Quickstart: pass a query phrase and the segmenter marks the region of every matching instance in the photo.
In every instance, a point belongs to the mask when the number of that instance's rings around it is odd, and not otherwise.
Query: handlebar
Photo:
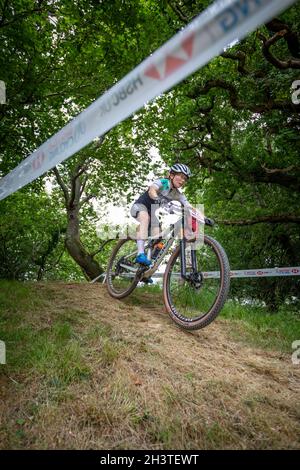
[[[171,202],[168,202],[163,200],[161,206],[164,211],[169,214],[182,215],[182,207],[180,207],[176,205]],[[196,220],[202,224],[210,226],[214,226],[215,224],[214,220],[210,218],[206,217],[202,214],[194,210],[189,209],[189,211],[190,215],[196,219]]]

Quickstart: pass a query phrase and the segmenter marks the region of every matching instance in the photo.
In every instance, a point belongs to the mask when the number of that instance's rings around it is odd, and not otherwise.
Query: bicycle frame
[[[166,268],[163,274],[162,292],[165,306],[168,314],[177,325],[188,330],[194,330],[205,327],[211,323],[217,316],[225,303],[228,293],[230,284],[230,266],[226,253],[220,244],[210,236],[205,235],[203,241],[198,246],[199,234],[194,232],[195,228],[192,220],[192,224],[186,224],[186,217],[183,209],[176,205],[177,211],[170,210],[170,202],[165,209],[169,208],[169,213],[181,215],[176,222],[169,225],[154,236],[148,236],[146,247],[148,258],[151,262],[150,267],[136,263],[136,256],[138,251],[134,237],[127,237],[119,241],[114,248],[108,264],[106,281],[109,294],[114,298],[123,299],[133,292],[140,281],[148,283],[147,278],[154,274],[163,261]],[[202,213],[190,208],[188,214],[204,225],[214,225],[212,219],[205,218]],[[219,269],[218,282],[206,280],[206,271]],[[196,253],[200,246],[204,248],[203,252]],[[179,240],[173,248],[175,238]],[[162,246],[156,243],[163,241]],[[155,249],[153,260],[152,249]],[[160,250],[155,250],[161,246]]]
[[[160,232],[159,237],[148,237],[148,248],[146,245],[148,259],[151,259],[152,249],[151,245],[159,239],[168,239],[151,268],[143,267],[135,268],[135,267],[120,263],[120,266],[131,272],[124,275],[127,277],[134,277],[139,272],[142,274],[141,279],[148,279],[156,272],[163,260],[166,253],[173,244],[178,235],[180,234],[180,250],[181,270],[180,274],[183,279],[188,280],[189,278],[186,272],[186,257],[185,253],[186,247],[186,239],[184,236],[184,231],[185,227],[184,222],[184,209],[182,206],[180,210],[181,214],[180,219],[174,224],[172,224],[163,231]],[[197,260],[195,250],[191,249],[192,272],[197,272]],[[176,206],[170,203],[169,206],[170,211],[178,214],[179,207]],[[124,262],[127,258],[131,258],[136,252],[131,252],[122,258]]]
[[[186,275],[186,257],[185,253],[186,247],[186,239],[184,236],[184,209],[185,208],[181,207],[181,218],[174,224],[173,224],[164,231],[160,233],[160,239],[169,239],[159,254],[157,259],[154,264],[150,269],[145,270],[143,274],[143,278],[146,279],[152,276],[156,271],[162,262],[164,258],[165,254],[168,250],[173,244],[178,235],[181,234],[180,241],[181,277],[186,280],[190,277]],[[194,249],[191,249],[192,272],[196,272],[198,267],[197,262],[196,254]],[[158,239],[155,237],[148,237],[149,244]],[[151,247],[150,252],[148,256],[149,260],[151,257]],[[174,208],[178,209],[177,206],[173,206],[173,210]]]

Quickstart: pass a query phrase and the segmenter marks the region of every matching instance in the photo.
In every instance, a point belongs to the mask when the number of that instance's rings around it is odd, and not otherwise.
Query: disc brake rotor
[[[192,287],[196,289],[200,289],[202,287],[204,279],[202,273],[200,272],[193,272],[188,274],[188,281]]]

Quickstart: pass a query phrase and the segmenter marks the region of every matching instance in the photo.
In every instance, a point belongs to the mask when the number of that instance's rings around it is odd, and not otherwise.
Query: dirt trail
[[[194,332],[186,332],[177,328],[165,313],[160,296],[136,292],[126,300],[118,301],[111,298],[102,284],[40,284],[39,290],[50,296],[48,315],[50,324],[65,308],[73,308],[80,312],[75,328],[85,361],[90,370],[89,379],[73,383],[53,397],[42,381],[32,377],[23,378],[24,387],[17,387],[13,382],[2,384],[2,391],[6,390],[7,408],[1,415],[11,422],[22,408],[26,410],[34,401],[38,409],[26,427],[26,440],[14,445],[27,448],[168,449],[248,448],[253,449],[300,448],[299,403],[300,367],[292,364],[290,356],[274,351],[255,349],[232,339],[230,321],[219,318],[207,328]]]

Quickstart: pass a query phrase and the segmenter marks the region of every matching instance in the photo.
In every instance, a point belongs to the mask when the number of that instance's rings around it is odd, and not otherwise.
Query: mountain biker
[[[149,223],[151,222],[152,236],[157,238],[159,235],[159,221],[155,215],[154,210],[154,206],[161,203],[162,200],[170,201],[175,200],[179,201],[185,207],[193,209],[191,205],[179,189],[184,185],[191,175],[191,171],[187,165],[179,163],[176,163],[170,167],[168,178],[158,179],[154,180],[145,192],[139,196],[132,206],[130,212],[133,217],[139,222],[139,226],[137,228],[137,242],[138,254],[135,261],[140,264],[148,267],[152,263],[147,257],[144,250],[145,244],[148,234]]]

